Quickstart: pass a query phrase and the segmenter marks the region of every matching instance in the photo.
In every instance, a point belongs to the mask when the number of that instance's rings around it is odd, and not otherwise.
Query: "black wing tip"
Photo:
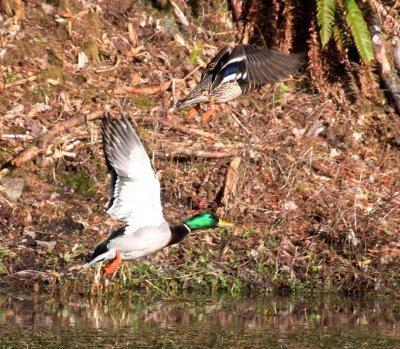
[[[274,55],[286,58],[285,57],[292,59],[292,61],[298,61],[300,65],[301,64],[305,62],[307,57],[307,51],[297,52],[283,52],[276,50],[270,49],[266,47],[258,47],[254,45],[248,44],[240,44],[235,47],[235,49],[241,49],[243,50],[245,55],[251,56],[260,53],[264,52],[272,55],[276,54]]]
[[[261,86],[267,83],[273,83],[281,80],[294,73],[302,67],[305,62],[306,52],[294,53],[286,53],[268,49],[269,48],[257,48],[253,46],[246,46],[243,51],[247,58],[248,82],[255,84],[255,86]],[[258,74],[254,74],[257,70]]]
[[[118,157],[118,154],[122,154],[126,155],[126,149],[118,145],[121,142],[127,144],[132,137],[135,133],[128,118],[122,115],[121,118],[114,118],[108,115],[102,119],[101,130],[102,128],[102,139],[103,151],[106,165],[111,175],[111,196],[110,203],[107,209],[111,207],[114,200],[114,193],[116,182],[119,176],[118,171],[115,166],[116,156]]]
[[[102,118],[102,123],[101,125],[103,132],[113,127],[113,125],[122,125],[120,124],[130,125],[132,128],[131,121],[130,123],[129,118],[122,114],[121,113],[120,119],[111,117],[113,116],[107,115],[106,117]]]
[[[86,257],[86,263],[90,262],[98,256],[108,251],[108,245],[110,241],[116,238],[125,234],[126,228],[128,226],[122,226],[111,233],[111,235],[105,240],[98,244],[94,250],[94,252]]]
[[[86,256],[86,263],[90,263],[93,260],[98,256],[108,251],[107,245],[109,241],[107,240],[104,241],[97,245],[93,253]]]
[[[305,51],[302,52],[290,53],[289,56],[292,57],[292,58],[294,62],[297,66],[297,68],[301,68],[305,63],[307,59],[307,52]]]
[[[103,147],[108,146],[115,138],[119,139],[123,139],[128,140],[126,139],[132,138],[132,133],[134,138],[138,138],[135,131],[129,118],[121,114],[120,118],[115,118],[108,116],[102,119],[102,123],[101,127],[102,129],[103,143]]]
[[[214,55],[210,61],[211,64],[211,62],[215,62],[217,63],[227,52],[231,52],[231,48],[228,46],[224,46]]]

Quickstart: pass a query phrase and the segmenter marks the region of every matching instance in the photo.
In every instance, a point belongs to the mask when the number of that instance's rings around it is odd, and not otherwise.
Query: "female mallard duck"
[[[132,260],[149,255],[167,246],[178,243],[194,230],[211,228],[232,226],[233,224],[222,220],[212,213],[204,213],[198,214],[177,225],[169,225],[163,216],[160,194],[160,184],[151,165],[150,160],[141,142],[127,118],[123,116],[121,120],[104,119],[102,125],[103,147],[106,163],[111,175],[111,198],[108,205],[107,213],[126,222],[125,226],[116,230],[104,241],[97,246],[85,266],[104,260],[112,260],[103,270],[104,276],[115,272],[123,260]]]
[[[201,80],[189,94],[189,95],[177,102],[177,108],[181,108],[195,104],[195,108],[189,114],[195,113],[201,103],[210,102],[210,110],[203,115],[203,121],[207,121],[215,111],[215,103],[224,103],[261,86],[268,83],[275,82],[287,76],[301,66],[304,61],[304,53],[292,54],[287,54],[278,52],[263,48],[259,48],[249,45],[239,45],[232,49],[227,46],[220,50],[216,56],[208,63],[201,77]]]

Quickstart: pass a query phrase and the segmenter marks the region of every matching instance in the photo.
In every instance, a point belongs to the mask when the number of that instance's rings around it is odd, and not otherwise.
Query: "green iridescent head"
[[[212,213],[202,213],[195,215],[190,218],[183,223],[189,227],[191,231],[199,229],[203,229],[219,227],[231,227],[235,224],[228,222],[224,221],[217,216],[216,214]]]

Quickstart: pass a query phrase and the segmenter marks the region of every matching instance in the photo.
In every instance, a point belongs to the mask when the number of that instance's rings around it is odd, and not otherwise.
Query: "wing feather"
[[[215,70],[218,70],[218,66],[219,67],[226,62],[230,54],[231,50],[229,46],[225,46],[215,55],[207,65],[202,74],[201,79],[202,80],[207,76],[211,74],[214,74]]]
[[[107,166],[111,174],[111,196],[107,211],[111,215],[128,223],[128,225],[137,227],[159,225],[164,221],[162,210],[160,195],[160,184],[153,169],[149,158],[139,138],[130,123],[126,117],[122,117],[120,120],[107,118],[103,120],[102,126],[103,146]]]
[[[220,66],[220,70],[216,74],[210,89],[215,90],[220,84],[234,80],[239,83],[244,93],[268,83],[276,82],[292,73],[302,65],[304,61],[304,54],[287,54],[263,48],[259,48],[249,45],[238,45],[233,49],[225,63]]]
[[[246,57],[245,64],[248,71],[250,68],[253,74],[248,74],[248,81],[242,81],[245,82],[251,82],[256,88],[268,83],[276,82],[292,73],[304,63],[304,54],[287,54],[263,48],[258,48],[248,45],[243,45],[243,49]]]

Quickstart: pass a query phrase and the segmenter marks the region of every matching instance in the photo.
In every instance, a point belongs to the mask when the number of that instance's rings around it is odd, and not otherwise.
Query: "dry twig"
[[[228,158],[237,155],[238,151],[237,149],[232,150],[228,151],[207,151],[201,150],[189,149],[186,147],[180,147],[182,148],[178,148],[171,150],[168,151],[164,154],[168,157],[189,157],[206,158],[215,159],[224,158]]]
[[[64,132],[87,121],[91,121],[101,118],[105,115],[105,111],[98,111],[87,115],[80,115],[56,124],[47,132],[42,135],[37,141],[35,145],[31,145],[25,149],[11,160],[2,165],[0,169],[4,169],[12,166],[16,166],[18,167],[31,160],[38,155],[46,151],[53,141],[59,134]],[[157,120],[150,117],[143,117],[141,118],[136,118],[137,121],[156,121],[167,127],[180,131],[187,134],[197,135],[209,140],[215,140],[219,136],[193,127],[181,126],[164,119]],[[233,151],[225,152],[215,152],[193,151],[189,151],[186,149],[176,149],[170,153],[173,156],[190,156],[214,158],[227,157],[231,156],[235,153]]]
[[[172,80],[170,80],[157,86],[137,87],[124,86],[119,88],[114,89],[113,94],[118,95],[136,94],[151,95],[159,93],[166,90],[171,87],[172,83]],[[178,84],[183,82],[193,75],[196,71],[200,69],[200,65],[194,69],[182,79],[175,79],[175,83]]]
[[[189,30],[190,25],[189,22],[187,18],[183,12],[177,4],[177,3],[172,0],[170,0],[170,2],[173,8],[173,11],[177,19],[186,30]]]
[[[157,122],[168,128],[171,128],[179,131],[183,133],[188,134],[200,136],[206,139],[212,140],[216,140],[218,137],[218,135],[193,127],[179,125],[171,121],[164,119],[158,119],[151,117],[135,117],[137,118],[132,118],[136,121],[153,122]]]
[[[120,62],[120,58],[118,57],[117,56],[117,60],[116,62],[113,66],[109,67],[100,68],[95,70],[96,73],[100,73],[107,72],[114,70],[119,66]]]
[[[36,75],[32,75],[32,76],[15,81],[7,84],[2,85],[2,87],[0,84],[0,89],[6,89],[21,85],[26,84],[24,83],[32,82],[36,80],[37,80],[38,76]]]
[[[97,111],[86,115],[82,115],[76,116],[64,121],[56,123],[49,131],[41,135],[38,140],[36,145],[31,145],[25,149],[15,157],[11,160],[2,166],[1,169],[6,168],[11,166],[16,166],[18,167],[25,163],[29,161],[41,153],[45,152],[48,147],[49,147],[56,136],[62,133],[71,128],[82,124],[87,121],[95,120],[104,116],[104,111]]]

